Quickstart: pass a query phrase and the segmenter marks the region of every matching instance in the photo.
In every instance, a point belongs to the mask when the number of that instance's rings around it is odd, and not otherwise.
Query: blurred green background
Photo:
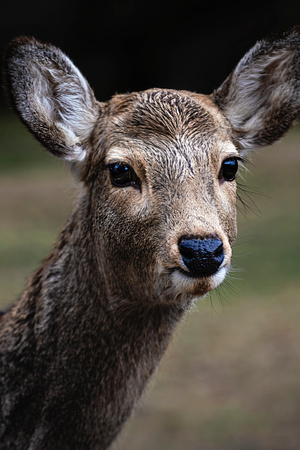
[[[295,128],[277,145],[254,153],[247,167],[250,173],[242,172],[243,177],[239,177],[239,194],[251,206],[247,211],[239,201],[239,235],[234,251],[232,274],[221,288],[200,302],[179,327],[165,356],[133,419],[129,422],[113,448],[125,450],[270,450],[298,450],[300,445],[300,246],[299,240],[300,218],[300,128]],[[12,114],[3,111],[0,116],[0,296],[2,309],[17,298],[24,286],[26,278],[37,266],[50,249],[58,233],[71,210],[76,185],[63,164],[46,154]],[[245,194],[243,185],[247,186]]]

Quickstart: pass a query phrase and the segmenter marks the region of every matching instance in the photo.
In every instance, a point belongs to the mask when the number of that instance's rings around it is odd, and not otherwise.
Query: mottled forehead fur
[[[209,97],[184,91],[157,89],[153,89],[142,92],[115,96],[107,105],[106,128],[106,148],[110,148],[135,141],[143,143],[151,154],[151,147],[165,152],[171,148],[180,148],[181,152],[187,151],[189,155],[194,147],[197,151],[196,155],[201,150],[206,152],[210,149],[214,148],[216,144],[230,141],[230,127],[227,121]],[[187,147],[184,143],[188,143]]]

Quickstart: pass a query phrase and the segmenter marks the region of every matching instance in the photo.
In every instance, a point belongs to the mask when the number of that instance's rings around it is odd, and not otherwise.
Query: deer
[[[63,228],[52,250],[28,280],[24,294],[0,316],[0,449],[106,449],[110,447],[135,408],[149,380],[156,370],[178,324],[199,300],[222,283],[231,267],[232,248],[237,234],[236,216],[237,172],[245,152],[276,143],[294,124],[300,112],[300,28],[296,27],[276,35],[259,40],[245,55],[225,81],[209,95],[173,89],[156,88],[115,95],[107,102],[99,102],[84,76],[64,53],[54,46],[26,36],[14,39],[8,46],[5,58],[6,88],[13,108],[22,122],[49,153],[66,162],[78,183],[80,192],[73,211]]]

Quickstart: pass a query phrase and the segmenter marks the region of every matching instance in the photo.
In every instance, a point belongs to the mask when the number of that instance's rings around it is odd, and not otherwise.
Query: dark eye
[[[113,185],[120,187],[132,186],[140,189],[140,182],[137,176],[132,168],[128,165],[121,163],[114,163],[108,165],[110,173],[110,178]]]
[[[233,181],[237,172],[238,168],[238,158],[234,157],[232,157],[223,161],[219,177],[219,179],[223,179],[226,181]]]

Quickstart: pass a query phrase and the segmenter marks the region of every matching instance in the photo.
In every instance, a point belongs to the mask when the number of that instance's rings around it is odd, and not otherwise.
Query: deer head
[[[299,29],[294,29],[280,36],[260,41],[247,53],[224,83],[210,96],[175,90],[155,89],[115,96],[106,103],[98,102],[84,77],[69,59],[59,49],[31,38],[18,38],[8,48],[6,72],[8,88],[14,107],[21,119],[42,145],[52,154],[67,161],[82,185],[82,195],[77,210],[88,204],[89,217],[82,217],[78,226],[82,231],[81,238],[89,230],[98,267],[91,267],[91,277],[100,275],[104,280],[111,300],[137,302],[142,304],[178,302],[182,304],[205,294],[223,281],[230,267],[232,247],[236,237],[236,175],[241,156],[245,150],[271,144],[280,138],[294,123],[300,108]]]

